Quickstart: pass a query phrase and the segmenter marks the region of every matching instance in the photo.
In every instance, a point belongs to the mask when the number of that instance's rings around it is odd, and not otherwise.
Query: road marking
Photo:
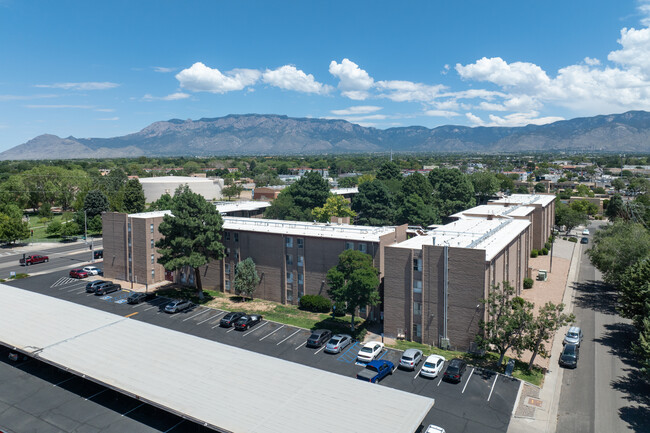
[[[474,368],[472,368],[472,370],[469,375],[467,382],[466,382],[464,387],[463,388],[462,393],[464,393],[468,383],[469,383],[470,380],[474,371]]]
[[[268,321],[266,322],[265,322],[256,328],[252,329],[244,334],[243,336],[246,336],[256,330],[260,329],[265,326],[265,325],[269,323]]]
[[[138,312],[134,312],[125,316],[124,317],[128,318],[136,315],[139,314]]]
[[[101,394],[107,391],[109,389],[105,389],[87,398],[85,398],[86,401],[95,397],[96,396]]]
[[[498,374],[497,374],[494,381],[492,386],[491,389],[490,393],[487,399],[487,401],[490,401],[491,396],[497,380],[498,378]]]
[[[327,344],[323,344],[320,349],[318,349],[315,353],[314,351],[314,355],[315,355],[325,349],[326,345]]]
[[[219,313],[213,316],[198,323],[196,324],[199,325],[207,321],[209,321],[219,316],[225,312],[220,312],[222,313]]]
[[[75,378],[77,376],[73,376],[60,382],[53,385],[55,387],[66,382],[71,380]]]
[[[263,337],[258,340],[261,341],[265,339],[269,336],[273,334],[283,328],[284,328],[285,325],[282,325],[282,326],[276,329],[270,333]]]
[[[122,416],[122,417],[132,412],[146,404],[147,403],[141,403],[140,405],[120,415]]]
[[[443,376],[441,376],[440,380],[437,385],[437,386],[441,386],[440,385],[444,376],[444,373]]]
[[[301,331],[299,328],[298,330],[294,332],[294,333],[282,340],[278,343],[275,345],[279,345],[292,337]]]
[[[302,343],[293,350],[298,350],[300,348],[304,346],[306,346],[306,342],[304,343]]]
[[[386,350],[377,358],[374,359],[376,360],[381,360],[388,352],[388,350]]]
[[[186,421],[184,420],[182,420],[176,424],[169,429],[163,432],[163,433],[167,433],[174,429],[178,426],[184,422]]]
[[[420,369],[416,374],[414,377],[415,380],[418,376],[419,376],[422,369],[421,367]]]
[[[221,326],[220,322],[215,325],[216,326],[211,327],[211,329],[216,329],[214,328],[219,327]]]
[[[205,309],[198,313],[193,316],[187,318],[182,321],[186,321],[198,316],[205,313],[205,312],[209,312],[211,310],[206,308],[207,309]]]
[[[227,331],[227,333],[234,331],[236,328],[233,326],[235,325],[233,325],[230,330]]]

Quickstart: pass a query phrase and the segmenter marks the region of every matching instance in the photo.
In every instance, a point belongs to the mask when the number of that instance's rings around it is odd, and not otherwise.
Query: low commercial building
[[[222,216],[246,217],[249,218],[262,218],[265,210],[270,206],[270,202],[264,202],[248,200],[243,200],[241,201],[230,201],[216,202],[215,206]]]
[[[556,196],[552,194],[514,194],[495,200],[488,202],[489,206],[495,205],[507,207],[514,206],[521,206],[534,207],[535,209],[530,219],[532,224],[532,244],[531,249],[542,249],[552,233],[552,229],[555,223],[555,200]]]
[[[495,285],[508,281],[520,293],[528,265],[531,237],[531,223],[524,219],[496,219],[468,218],[456,221],[434,230],[423,236],[418,236],[385,248],[384,307],[384,332],[386,336],[465,350],[469,348],[479,330],[478,324],[485,314],[481,299],[486,299],[491,288]]]
[[[177,188],[182,185],[187,185],[194,192],[201,195],[207,200],[211,201],[221,199],[222,195],[221,191],[224,186],[223,179],[213,178],[215,179],[184,176],[164,176],[160,177],[140,178],[145,196],[145,202],[151,203],[159,199],[162,195],[167,194],[173,196]]]

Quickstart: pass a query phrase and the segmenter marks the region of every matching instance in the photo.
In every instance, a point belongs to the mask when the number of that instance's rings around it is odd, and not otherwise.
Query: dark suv
[[[574,344],[566,344],[560,356],[559,361],[560,366],[565,367],[572,368],[576,368],[579,357],[579,347]]]
[[[90,293],[94,293],[100,286],[108,284],[112,284],[108,281],[100,280],[95,280],[97,281],[92,281],[87,283],[85,288],[86,292]]]
[[[447,381],[459,382],[462,380],[462,376],[465,371],[467,366],[466,362],[458,358],[456,358],[451,360],[448,366],[443,375],[443,379]]]
[[[233,326],[235,322],[245,315],[245,313],[243,312],[233,312],[226,314],[220,321],[220,326],[225,327],[229,327]]]
[[[313,331],[306,344],[309,347],[319,347],[326,343],[332,336],[331,331],[323,329],[319,329],[314,331]]]
[[[108,284],[102,285],[98,287],[95,291],[95,295],[102,296],[109,293],[115,292],[121,290],[121,284],[110,283]]]

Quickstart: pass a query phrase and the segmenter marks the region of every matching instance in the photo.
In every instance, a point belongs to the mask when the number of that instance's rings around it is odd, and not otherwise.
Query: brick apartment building
[[[555,223],[555,200],[556,196],[552,194],[513,194],[497,200],[490,201],[487,206],[523,206],[534,207],[535,209],[529,219],[532,224],[532,244],[531,249],[542,249],[552,233],[552,229]]]
[[[422,343],[468,349],[479,329],[478,323],[484,316],[484,309],[479,300],[487,298],[488,291],[493,285],[508,281],[520,293],[528,265],[531,237],[530,222],[526,220],[469,218],[461,219],[434,230],[423,236],[417,236],[400,243],[385,248],[384,305],[384,333],[389,337],[404,338]]]

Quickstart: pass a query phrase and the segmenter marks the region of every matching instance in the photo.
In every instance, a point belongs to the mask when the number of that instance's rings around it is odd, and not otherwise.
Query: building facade
[[[143,188],[146,203],[151,203],[159,199],[162,195],[167,194],[173,196],[177,188],[182,185],[187,185],[194,192],[201,195],[207,200],[211,201],[221,199],[222,195],[221,191],[224,186],[223,179],[215,178],[205,178],[185,176],[161,176],[163,177],[140,178],[139,180]]]
[[[514,194],[497,200],[489,201],[488,206],[495,205],[508,207],[511,206],[529,206],[535,208],[530,219],[532,226],[532,236],[533,236],[531,249],[541,250],[552,234],[552,230],[555,223],[555,195],[551,194]]]

